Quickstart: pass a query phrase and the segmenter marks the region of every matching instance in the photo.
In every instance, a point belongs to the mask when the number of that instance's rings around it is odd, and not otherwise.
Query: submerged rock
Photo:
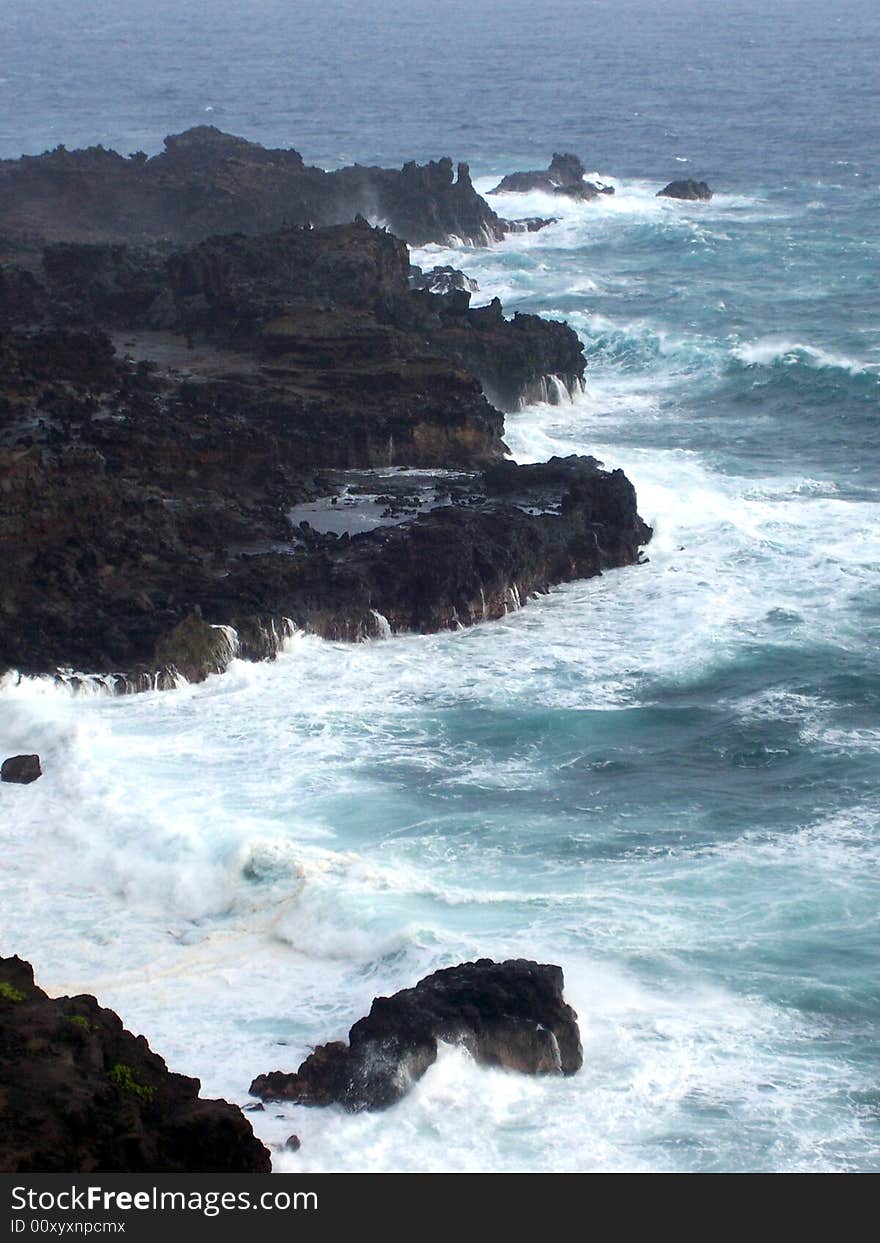
[[[40,757],[35,754],[10,757],[3,761],[0,771],[0,781],[21,784],[28,784],[38,779],[42,774]]]
[[[657,192],[657,197],[669,197],[689,201],[709,201],[712,197],[712,191],[706,182],[689,179],[675,180]]]
[[[340,1041],[317,1047],[295,1073],[272,1072],[254,1079],[250,1092],[266,1100],[287,1100],[308,1105],[341,1104],[352,1110],[384,1108],[398,1102],[436,1059],[439,1041],[463,1045],[479,1063],[529,1074],[573,1074],[582,1066],[582,1053],[576,1013],[563,999],[563,974],[560,967],[523,960],[498,962],[483,959],[432,973],[413,988],[375,999],[369,1014],[351,1028],[348,1044]]]
[[[89,996],[50,998],[34,984],[32,966],[16,957],[0,960],[0,1170],[9,1173],[269,1173],[270,1157],[239,1108],[224,1101],[201,1099],[199,1080],[169,1072],[162,1058],[151,1051],[144,1037],[126,1032],[119,1017]]]

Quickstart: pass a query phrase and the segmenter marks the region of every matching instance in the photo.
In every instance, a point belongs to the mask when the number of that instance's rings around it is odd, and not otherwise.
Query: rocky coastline
[[[17,957],[0,958],[0,1169],[6,1173],[271,1173],[272,1157],[237,1104],[201,1098],[199,1080],[171,1072],[145,1039],[126,1030],[119,1016],[89,995],[50,997],[36,985],[31,964]],[[437,1059],[441,1044],[463,1046],[478,1064],[536,1076],[570,1076],[581,1069],[583,1057],[577,1014],[565,1000],[563,973],[559,966],[520,959],[501,962],[483,958],[437,971],[391,997],[376,997],[368,1014],[353,1025],[348,1040],[316,1046],[296,1072],[275,1071],[255,1077],[249,1093],[263,1101],[305,1106],[339,1105],[351,1112],[385,1109],[399,1102]],[[295,1134],[279,1147],[294,1153],[302,1144]],[[262,1102],[244,1107],[250,1112],[264,1110]]]
[[[467,164],[444,158],[421,165],[411,161],[398,170],[356,165],[328,172],[306,164],[295,149],[270,149],[207,125],[165,138],[164,151],[149,159],[142,151],[126,156],[100,146],[69,152],[63,145],[39,156],[0,161],[0,234],[18,240],[143,243],[158,240],[192,244],[214,234],[237,232],[257,234],[294,226],[318,226],[350,222],[358,213],[384,225],[411,244],[446,243],[451,236],[480,247],[500,240],[508,233],[541,226],[539,221],[518,222],[501,219],[474,189]]]
[[[203,129],[170,140],[154,160],[126,160],[97,148],[0,164],[0,169],[0,536],[7,573],[0,587],[0,673],[55,674],[76,685],[70,670],[99,675],[109,690],[128,691],[176,685],[223,669],[232,658],[272,659],[295,629],[346,640],[456,628],[498,617],[555,584],[636,562],[651,533],[637,514],[635,492],[622,474],[586,458],[521,469],[504,462],[503,413],[528,401],[573,394],[582,386],[586,363],[578,337],[567,325],[524,313],[507,318],[498,299],[475,309],[465,274],[413,270],[406,241],[354,211],[367,195],[342,197],[338,186],[384,186],[408,242],[461,228],[465,209],[491,225],[494,214],[460,174],[451,194],[445,162],[376,179],[380,170],[309,171],[298,157]],[[249,230],[211,234],[211,227],[239,225],[231,200],[248,216]],[[312,520],[331,506],[353,518],[348,526]],[[194,185],[213,211],[195,212]],[[104,214],[84,224],[85,202]],[[68,206],[64,220],[46,178]],[[163,226],[146,227],[148,209]]]
[[[557,584],[637,563],[651,536],[626,475],[584,455],[519,466],[506,459],[504,413],[536,399],[565,399],[583,387],[586,359],[569,326],[526,313],[507,317],[499,300],[473,307],[474,281],[446,266],[424,273],[410,265],[409,245],[457,238],[481,246],[546,221],[503,221],[474,190],[467,167],[444,160],[400,169],[308,169],[295,151],[271,151],[204,127],[167,140],[162,155],[123,157],[96,147],[0,164],[0,677],[52,675],[75,690],[90,682],[117,693],[167,688],[223,671],[233,659],[272,660],[297,631],[347,641],[458,629],[503,616]],[[200,1099],[198,1081],[170,1073],[161,1058],[92,997],[50,998],[36,986],[29,963],[0,958],[0,1094],[9,1106],[0,1125],[0,1168],[10,1171],[268,1172],[271,1159],[237,1106]],[[536,963],[479,961],[440,971],[391,998],[379,998],[343,1041],[318,1047],[297,1071],[257,1077],[251,1092],[265,1098],[359,1109],[392,1105],[437,1057],[440,1042],[462,1043],[479,1062],[535,1074],[572,1074],[582,1063],[576,1016],[563,999],[561,969]],[[8,757],[3,781],[26,786],[42,774],[38,755]]]

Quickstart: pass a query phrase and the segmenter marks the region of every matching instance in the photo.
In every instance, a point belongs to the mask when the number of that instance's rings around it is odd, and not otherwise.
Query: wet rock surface
[[[484,959],[435,972],[410,989],[375,999],[369,1014],[350,1029],[348,1043],[339,1041],[317,1047],[294,1074],[278,1071],[257,1077],[250,1086],[251,1093],[265,1100],[282,1100],[317,1106],[338,1103],[352,1110],[385,1108],[397,1102],[437,1059],[439,1042],[463,1045],[479,1063],[529,1074],[573,1074],[582,1066],[582,1053],[576,1012],[563,1000],[563,972],[559,967],[518,959],[502,963]]]
[[[6,1173],[126,1173],[155,1172],[269,1173],[270,1156],[237,1106],[199,1097],[200,1081],[169,1072],[162,1058],[150,1050],[146,1040],[125,1030],[119,1017],[90,996],[50,998],[34,984],[31,965],[15,957],[0,960],[0,1168]]]
[[[708,201],[712,199],[712,191],[706,182],[689,179],[672,181],[657,193],[657,197],[668,197],[688,201]]]
[[[548,169],[513,173],[505,176],[490,194],[538,191],[588,201],[598,198],[602,194],[614,194],[613,187],[585,181],[586,170],[578,157],[569,153],[555,153]]]
[[[43,774],[39,755],[33,754],[27,754],[10,757],[4,760],[0,766],[0,781],[8,783],[21,784],[29,784],[37,780]]]
[[[456,291],[477,292],[479,287],[477,281],[469,277],[463,272],[448,265],[441,265],[433,268],[426,272],[416,266],[411,267],[410,284],[412,288],[421,289],[438,294],[446,294]]]
[[[498,615],[554,583],[636,560],[638,544],[648,538],[628,483],[583,462],[570,478],[547,477],[538,505],[512,503],[481,470],[504,456],[502,407],[579,386],[585,365],[580,342],[568,326],[526,314],[507,319],[499,302],[472,309],[466,289],[439,296],[410,288],[408,253],[396,238],[361,221],[346,226],[216,238],[184,250],[67,244],[20,256],[32,283],[16,277],[17,287],[44,291],[6,307],[11,322],[0,337],[0,535],[7,571],[0,583],[0,667],[32,672],[77,669],[110,675],[115,689],[137,689],[207,676],[236,657],[272,658],[296,626],[337,638],[356,639],[395,630],[455,627]],[[371,498],[368,522],[314,522],[320,512],[350,513],[359,490]],[[401,483],[394,466],[429,473]],[[345,474],[363,468],[380,473],[370,480]]]

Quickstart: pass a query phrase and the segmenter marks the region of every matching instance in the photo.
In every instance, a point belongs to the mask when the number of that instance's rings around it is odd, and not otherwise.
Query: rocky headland
[[[269,1173],[271,1158],[239,1108],[224,1101],[200,1098],[200,1081],[170,1072],[162,1058],[152,1052],[145,1038],[126,1031],[119,1017],[88,995],[52,998],[35,985],[32,966],[18,957],[0,958],[0,1170],[9,1173],[196,1173]]]
[[[0,234],[16,241],[31,239],[120,242],[170,241],[180,244],[197,242],[213,234],[235,232],[257,234],[295,226],[320,226],[350,222],[358,213],[385,226],[411,244],[445,243],[455,236],[467,244],[488,245],[514,231],[541,226],[539,221],[518,222],[501,219],[474,189],[467,165],[445,158],[422,165],[411,162],[396,170],[357,165],[328,172],[308,165],[295,149],[269,149],[206,125],[166,138],[163,152],[149,159],[142,151],[126,156],[100,146],[71,151],[61,146],[43,155],[0,161]]]
[[[469,278],[448,268],[424,274],[411,266],[406,242],[356,213],[365,196],[340,197],[339,185],[385,187],[382,211],[413,241],[428,236],[415,219],[434,221],[432,238],[463,226],[462,211],[492,212],[460,176],[451,191],[444,163],[377,177],[382,170],[310,171],[294,152],[273,152],[207,129],[172,138],[155,160],[124,159],[101,148],[0,163],[0,418],[0,671],[98,673],[112,690],[136,690],[203,678],[235,658],[271,659],[295,629],[351,640],[407,630],[429,632],[495,618],[560,582],[635,563],[651,532],[638,516],[634,490],[622,474],[585,457],[520,468],[504,462],[503,411],[577,392],[586,365],[579,339],[567,325],[525,313],[507,318],[499,301],[473,308]],[[312,186],[300,212],[294,186]],[[215,234],[210,229],[243,225],[248,229]]]

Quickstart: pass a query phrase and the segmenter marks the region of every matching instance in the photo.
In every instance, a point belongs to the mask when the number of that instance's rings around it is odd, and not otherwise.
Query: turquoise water
[[[47,50],[4,69],[23,104],[0,121],[0,150],[8,154],[87,139],[155,148],[155,134],[206,119],[264,141],[294,142],[311,159],[469,157],[479,186],[570,147],[618,191],[613,200],[568,206],[532,194],[499,201],[503,214],[560,214],[557,225],[486,251],[429,247],[416,262],[453,262],[480,280],[480,298],[568,319],[583,337],[589,362],[587,392],[572,404],[532,407],[507,418],[507,440],[519,461],[580,450],[628,470],[655,535],[648,564],[563,588],[500,621],[455,634],[336,646],[299,635],[275,666],[240,666],[200,687],[124,700],[74,698],[36,682],[0,691],[0,751],[40,750],[47,776],[0,796],[2,949],[32,958],[46,987],[95,991],[181,1070],[201,1076],[206,1090],[241,1100],[254,1073],[297,1064],[312,1042],[340,1036],[373,998],[465,957],[523,955],[560,963],[582,1023],[586,1065],[576,1078],[552,1084],[479,1069],[451,1048],[405,1101],[385,1115],[350,1117],[332,1110],[253,1116],[268,1141],[300,1133],[303,1150],[275,1159],[282,1169],[875,1169],[880,1159],[878,1073],[880,857],[880,529],[880,320],[876,69],[880,24],[874,6],[764,5],[553,5],[552,17],[515,2],[480,7],[371,4],[347,11],[349,38],[328,34],[334,18],[267,1],[256,9],[221,6],[193,51],[170,43],[187,25],[170,1],[135,20],[135,7],[92,5],[100,48],[51,78]],[[707,177],[718,193],[708,206],[657,201],[654,191],[674,175]],[[55,18],[56,56],[82,35]],[[12,40],[28,35],[22,15],[12,17]]]

